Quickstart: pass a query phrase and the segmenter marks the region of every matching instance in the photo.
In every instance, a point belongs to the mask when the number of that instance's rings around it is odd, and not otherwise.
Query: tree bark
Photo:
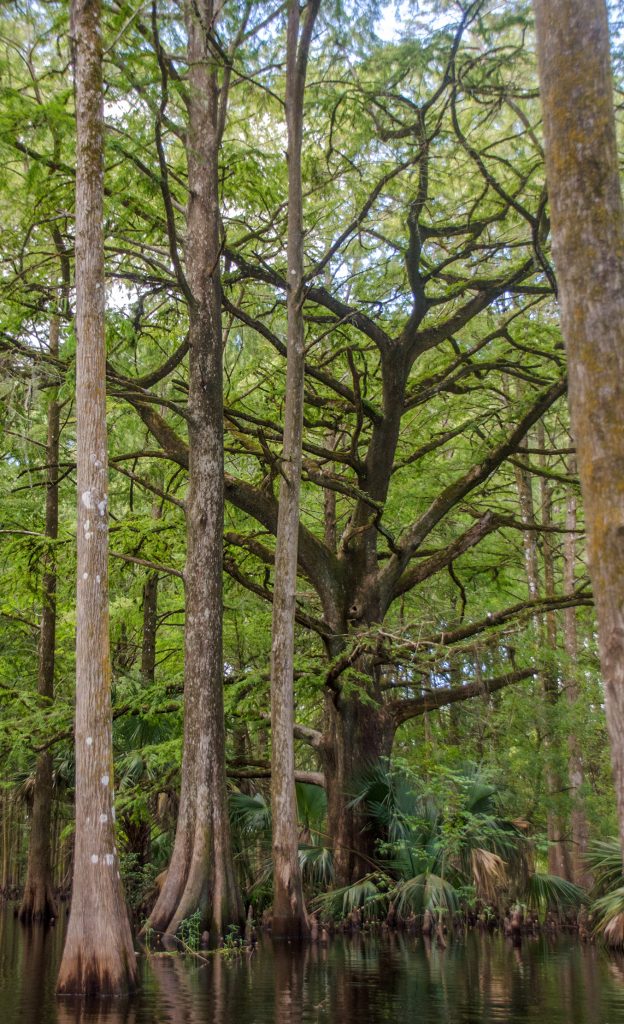
[[[273,936],[299,938],[307,936],[309,930],[304,903],[298,853],[297,811],[294,775],[294,713],[293,670],[298,548],[300,483],[301,479],[305,354],[303,311],[304,293],[302,189],[301,160],[304,91],[309,47],[320,0],[311,0],[306,9],[306,18],[301,33],[299,0],[290,0],[288,11],[286,105],[288,140],[288,272],[287,310],[288,324],[287,376],[283,443],[275,560],[275,582],[273,602],[271,674],[271,706],[272,752],[271,760],[272,846],[274,878],[273,915]]]
[[[560,694],[554,661],[557,657],[557,624],[554,611],[545,614],[544,642],[547,653],[547,664],[542,674],[546,716],[545,750],[546,754],[546,778],[548,794],[547,823],[548,851],[548,868],[550,873],[571,880],[571,866],[566,840],[566,826],[562,796],[565,786],[560,765],[559,735],[557,727],[559,715],[558,704]],[[555,597],[555,572],[552,536],[548,531],[552,524],[552,495],[550,481],[543,476],[540,481],[541,505],[541,523],[545,530],[542,536],[542,548],[544,572],[544,597],[549,598]],[[537,427],[537,447],[545,451],[545,435],[543,421]],[[545,455],[539,457],[541,469],[546,469]]]
[[[58,981],[58,992],[91,995],[111,995],[131,989],[136,985],[136,959],[122,891],[115,843],[108,598],[108,473],[106,419],[105,290],[103,232],[103,124],[102,49],[99,0],[72,0],[72,29],[76,58],[75,70],[77,138],[76,208],[76,323],[77,345],[76,374],[77,462],[78,503],[77,533],[76,719],[75,724],[76,777],[76,812],[74,869],[71,912]]]
[[[355,789],[364,772],[382,759],[390,757],[395,729],[394,724],[384,716],[381,708],[361,701],[355,696],[333,695],[329,693],[326,697],[325,722],[322,746],[320,752],[326,781],[328,826],[333,851],[334,883],[337,887],[349,885],[371,871],[371,860],[375,855],[375,835],[366,828],[366,821],[360,810],[352,805]]]
[[[56,616],[56,558],[53,544],[58,534],[58,476],[60,411],[57,388],[53,388],[50,393],[47,417],[47,442],[46,446],[47,476],[45,519],[45,537],[52,542],[45,555],[42,585],[42,610],[40,626],[38,661],[38,693],[43,703],[51,702],[54,694]],[[51,818],[53,794],[53,754],[48,750],[39,755],[36,768],[27,873],[25,886],[19,912],[20,921],[47,920],[56,916],[57,912],[52,873],[51,850]],[[59,350],[59,316],[55,313],[50,324],[49,347],[50,355],[57,358]]]
[[[565,689],[568,704],[573,717],[573,721],[568,736],[568,769],[571,803],[571,869],[573,882],[588,889],[593,885],[593,879],[585,861],[589,840],[589,824],[586,816],[583,796],[584,778],[584,768],[581,744],[575,730],[574,714],[578,712],[578,703],[580,698],[578,682],[578,656],[577,613],[575,607],[564,610],[564,646],[567,662],[567,681]],[[573,593],[575,581],[577,512],[575,492],[570,488],[567,496],[566,519],[567,532],[564,539],[564,593]],[[570,476],[576,472],[575,459],[571,458],[569,465]]]
[[[141,674],[143,681],[146,685],[153,684],[155,679],[158,599],[158,572],[150,572],[147,576],[143,588],[143,626],[141,656]],[[162,515],[162,507],[161,503],[155,503],[152,508],[152,517],[158,521]]]
[[[596,604],[607,719],[617,800],[621,846],[624,853],[624,549],[624,432],[621,413],[624,408],[624,212],[619,179],[610,60],[608,18],[605,0],[561,0],[555,6],[547,0],[534,0],[546,149],[546,166],[550,197],[554,254],[558,277],[562,328],[569,363],[569,399],[585,510],[588,558]]]
[[[189,294],[189,473],[186,506],[187,554],[185,573],[185,721],[180,804],[173,855],[162,891],[149,919],[149,927],[166,934],[174,934],[182,920],[200,909],[202,930],[208,930],[215,945],[229,924],[244,925],[244,913],[234,870],[227,805],[222,640],[223,505],[224,497],[222,352],[218,170],[219,137],[217,64],[209,42],[218,10],[211,0],[187,5],[189,83],[187,160],[190,196],[187,211],[186,265]]]

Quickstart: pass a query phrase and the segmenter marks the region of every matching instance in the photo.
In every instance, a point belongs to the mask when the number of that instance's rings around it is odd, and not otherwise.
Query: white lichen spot
[[[93,502],[91,492],[90,490],[86,490],[86,491],[82,493],[81,497],[82,503],[85,507],[85,508],[89,509],[93,508]]]
[[[82,577],[85,582],[88,578],[89,574],[86,572],[84,572]]]
[[[96,583],[99,584],[100,584],[101,580],[100,574],[96,574]]]
[[[90,747],[93,745],[93,737],[89,736],[87,736],[85,741],[87,746]]]
[[[105,516],[107,508],[107,496],[105,495],[102,501],[98,502],[98,511],[100,516]]]
[[[92,854],[91,857],[91,861],[93,864],[97,864],[99,860],[99,858],[97,854]]]
[[[101,781],[102,786],[108,786],[109,782],[109,775],[107,774],[103,774],[100,781]]]
[[[116,811],[114,805],[111,810],[111,817],[113,822],[117,821],[116,820]]]
[[[83,529],[86,535],[90,529],[90,519],[86,519],[83,525]]]
[[[114,854],[112,853],[108,853],[105,855],[105,859],[107,866],[112,866],[114,863]]]
[[[105,813],[101,813],[99,817],[100,824],[105,824],[108,820],[108,815]]]

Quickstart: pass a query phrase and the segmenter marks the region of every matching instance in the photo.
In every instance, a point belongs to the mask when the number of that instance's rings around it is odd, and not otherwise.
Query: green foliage
[[[144,913],[146,908],[146,901],[152,896],[157,869],[153,864],[142,865],[137,854],[133,853],[121,853],[119,860],[121,877],[128,906],[134,915]]]
[[[624,948],[624,877],[621,848],[618,837],[613,837],[602,841],[596,841],[591,845],[586,858],[587,864],[594,878],[594,884],[592,895],[591,910],[595,931],[601,934],[609,946]]]
[[[543,412],[544,447],[531,430],[426,532],[381,612],[358,617],[352,606],[368,595],[374,575],[395,563],[410,528],[497,448],[542,391],[566,372],[549,277],[551,260],[533,42],[527,3],[411,3],[391,43],[376,37],[380,3],[324,2],[312,51],[304,133],[306,389],[301,525],[323,556],[299,567],[295,686],[298,721],[321,729],[327,709],[362,704],[372,711],[504,675],[518,665],[537,669],[535,679],[406,720],[395,734],[393,762],[352,781],[351,808],[363,812],[376,839],[379,866],[357,885],[326,897],[334,912],[382,913],[393,899],[405,914],[520,898],[543,912],[578,898],[543,871],[548,817],[581,808],[597,840],[613,832],[615,816],[593,609],[576,608],[577,653],[564,650],[565,611],[556,611],[557,641],[549,650],[541,618],[527,612],[527,527],[519,499],[517,474],[529,474],[540,596],[546,593],[545,541],[554,537],[553,593],[564,595],[563,533],[543,532],[543,482],[548,482],[553,529],[564,530],[569,497],[579,501],[573,582],[579,593],[587,584],[579,486],[568,460],[573,443],[563,398]],[[61,853],[72,829],[75,596],[75,338],[72,315],[75,154],[67,4],[9,5],[0,15],[0,262],[0,751],[3,787],[25,831],[37,755],[51,744]],[[172,269],[161,173],[154,152],[154,120],[162,100],[159,64],[141,13],[106,4],[106,264],[111,537],[110,606],[118,828],[129,900],[139,907],[150,876],[167,864],[175,826],[183,725],[186,470],[145,423],[147,406],[184,447],[187,443],[188,355],[174,359],[187,338],[190,317]],[[284,124],[284,8],[254,1],[236,54],[219,167],[223,250],[225,439],[224,695],[230,769],[266,773],[269,760],[267,723],[275,517],[285,390],[287,191]],[[157,12],[172,65],[162,127],[175,233],[185,240],[187,201],[185,28],[178,5],[163,4]],[[254,795],[232,792],[230,806],[241,882],[257,908],[271,901],[269,788],[260,782]],[[324,790],[298,784],[299,857],[308,893],[314,898],[334,883]],[[43,562],[53,553],[58,569],[54,702],[42,703],[36,691]],[[61,404],[60,531],[54,542],[44,535],[46,415],[53,392]],[[154,678],[143,677],[145,587],[158,578]],[[570,736],[582,751],[585,780],[573,802],[566,779]],[[239,34],[241,4],[226,3],[219,29],[223,53]],[[465,549],[458,541],[489,515],[497,527]],[[328,499],[335,501],[336,543],[324,549]],[[416,270],[425,295],[421,320],[415,313],[414,248],[420,244]],[[60,358],[49,358],[50,321],[60,315]],[[298,745],[298,768],[319,769],[317,753]],[[376,434],[398,409],[395,446]],[[543,675],[554,678],[559,699],[550,708],[543,695]],[[517,613],[494,628],[487,617],[511,606]],[[392,393],[393,376],[406,363],[405,389]],[[605,868],[603,898],[621,885]],[[385,458],[390,469],[386,487],[373,482]],[[616,74],[621,80],[621,42],[615,34]],[[409,359],[396,353],[411,338]]]
[[[198,952],[200,948],[201,938],[201,914],[198,908],[192,915],[180,922],[177,933],[184,946],[193,952]]]

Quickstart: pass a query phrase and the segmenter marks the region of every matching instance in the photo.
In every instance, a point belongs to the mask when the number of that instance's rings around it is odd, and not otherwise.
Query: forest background
[[[523,2],[401,5],[392,39],[379,37],[383,7],[371,4],[322,4],[313,38],[306,91],[303,153],[306,368],[295,675],[297,776],[300,786],[300,838],[316,865],[331,850],[333,873],[311,875],[311,891],[352,884],[384,854],[357,798],[367,766],[387,760],[440,801],[457,832],[468,825],[456,808],[463,780],[479,775],[529,840],[544,871],[585,886],[591,882],[583,857],[590,843],[616,833],[592,600],[584,558],[583,515],[565,397],[565,357],[558,327],[530,8]],[[184,269],[188,203],[186,37],[176,4],[138,7],[112,2],[104,19],[106,148],[105,203],[111,546],[110,606],[118,841],[128,898],[144,914],[155,879],[170,861],[178,807],[183,712],[189,300]],[[13,4],[0,12],[0,204],[3,216],[0,330],[1,410],[0,748],[3,756],[1,889],[7,894],[23,888],[38,779],[48,771],[53,887],[68,890],[72,868],[76,488],[73,306],[74,110],[66,4]],[[226,3],[219,25],[220,89],[228,92],[219,157],[225,425],[224,629],[223,673],[229,782],[232,794],[266,806],[270,773],[269,682],[274,553],[285,391],[287,172],[284,109],[285,5]],[[261,849],[251,864],[246,841],[237,860],[244,893],[261,909],[268,897]],[[622,29],[612,11],[617,113],[621,115]],[[310,831],[304,803],[324,790],[326,807]]]

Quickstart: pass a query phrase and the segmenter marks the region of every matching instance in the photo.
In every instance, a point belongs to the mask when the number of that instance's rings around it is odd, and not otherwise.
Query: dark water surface
[[[178,958],[140,958],[141,991],[132,999],[85,1006],[76,1000],[55,998],[54,983],[62,946],[61,929],[23,928],[8,911],[0,910],[0,1024],[243,1024],[326,1024],[376,1024],[380,1022],[417,1022],[423,1024],[489,1024],[493,1022],[538,1022],[542,1024],[624,1024],[624,959],[566,937],[525,939],[520,950],[502,938],[471,934],[441,952],[424,941],[402,935],[368,936],[332,940],[328,947],[313,946],[298,952],[263,940],[255,953],[230,962],[217,957],[206,966]]]

